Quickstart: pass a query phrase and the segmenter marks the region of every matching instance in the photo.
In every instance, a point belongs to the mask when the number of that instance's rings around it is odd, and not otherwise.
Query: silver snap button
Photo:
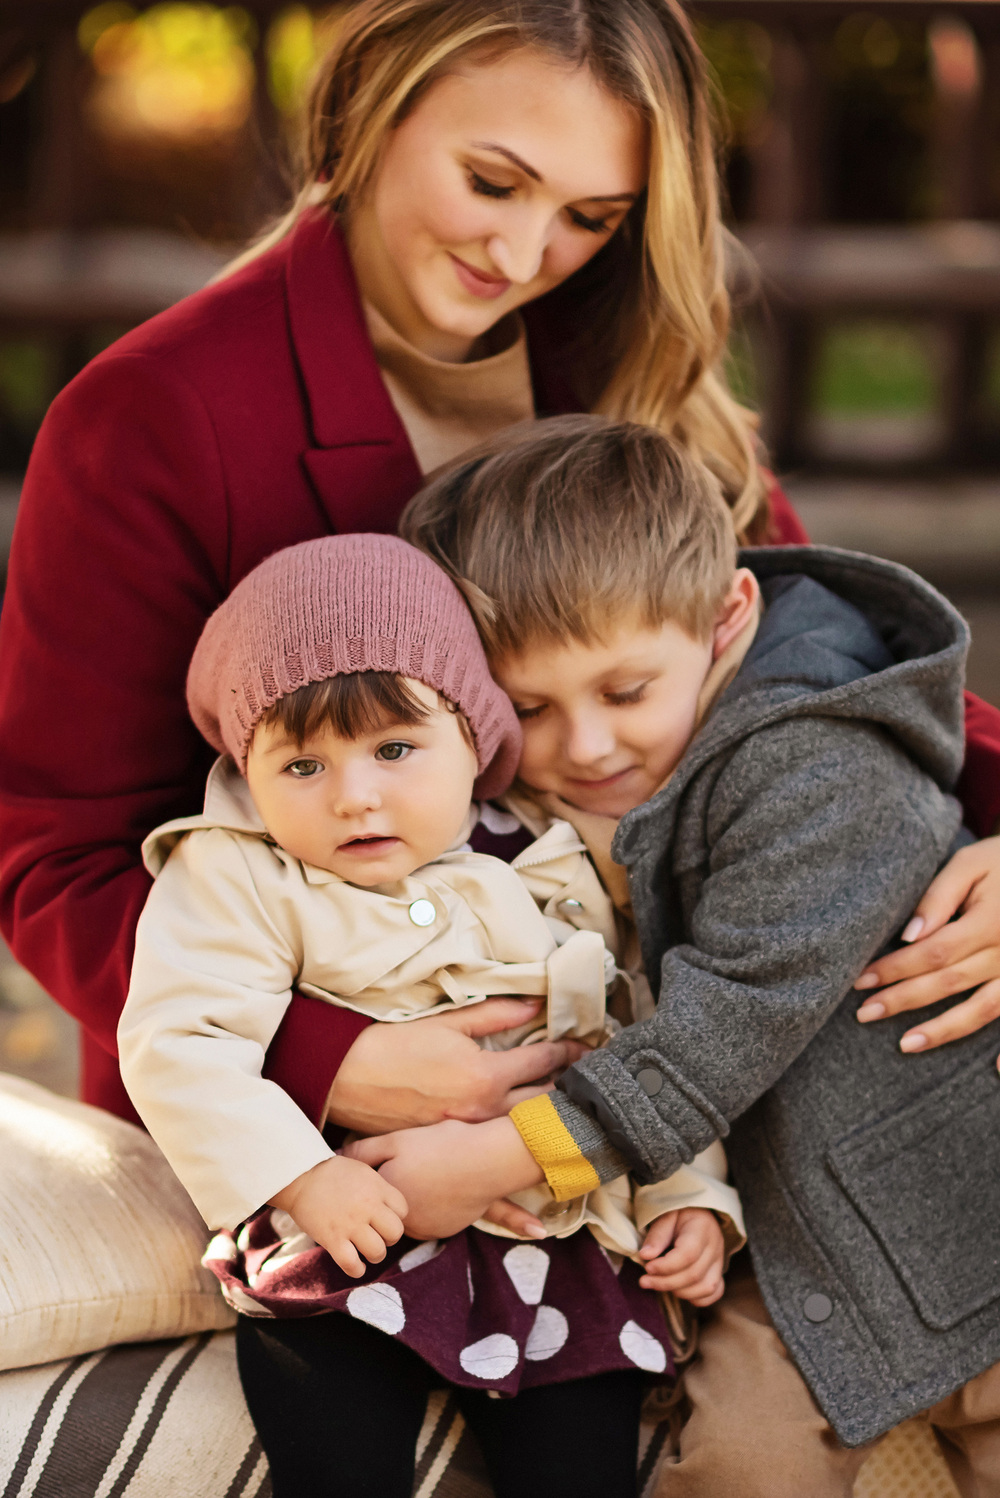
[[[813,1323],[822,1323],[829,1319],[833,1312],[833,1303],[829,1297],[821,1293],[813,1293],[806,1298],[803,1305],[803,1312],[807,1320]]]
[[[639,1085],[648,1096],[652,1097],[658,1094],[663,1086],[663,1078],[660,1072],[652,1067],[647,1067],[640,1070],[636,1078]]]
[[[425,898],[420,898],[411,903],[408,910],[409,917],[413,924],[421,928],[430,926],[436,920],[436,909],[432,902]]]
[[[581,900],[573,898],[567,898],[559,902],[560,908],[579,910],[583,908]]]

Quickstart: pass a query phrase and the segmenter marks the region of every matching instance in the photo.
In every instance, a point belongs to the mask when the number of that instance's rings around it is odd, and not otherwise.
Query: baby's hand
[[[645,1273],[640,1280],[641,1287],[661,1292],[670,1292],[696,1306],[708,1306],[720,1298],[723,1292],[724,1240],[719,1222],[712,1212],[699,1208],[686,1208],[661,1215],[649,1225],[639,1256],[645,1263]]]
[[[306,1171],[273,1197],[270,1204],[288,1213],[303,1231],[325,1249],[344,1272],[357,1279],[365,1273],[364,1259],[376,1264],[385,1258],[387,1247],[397,1242],[404,1232],[403,1221],[409,1208],[403,1194],[376,1171],[357,1160],[338,1155]]]

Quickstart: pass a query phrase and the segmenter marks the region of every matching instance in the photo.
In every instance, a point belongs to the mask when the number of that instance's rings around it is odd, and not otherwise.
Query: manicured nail
[[[924,1049],[928,1044],[928,1038],[924,1033],[916,1032],[904,1036],[900,1042],[900,1050],[904,1052],[915,1052]]]
[[[908,924],[902,933],[901,938],[903,942],[910,943],[916,940],[921,934],[924,929],[925,921],[923,917],[914,917]]]
[[[875,972],[870,971],[862,974],[855,982],[854,987],[857,990],[864,990],[873,988],[877,986],[879,981],[878,976]]]
[[[526,1227],[526,1231],[529,1236],[538,1239],[545,1239],[548,1235],[544,1226],[540,1224],[533,1224]]]
[[[876,1001],[868,1001],[857,1012],[857,1018],[861,1023],[865,1023],[882,1018],[886,1012],[884,1005]]]

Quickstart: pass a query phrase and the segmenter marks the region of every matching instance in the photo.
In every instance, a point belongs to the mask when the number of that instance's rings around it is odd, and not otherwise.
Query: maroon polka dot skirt
[[[420,1242],[405,1238],[392,1248],[382,1264],[368,1266],[363,1279],[351,1279],[281,1211],[264,1208],[232,1235],[222,1232],[210,1242],[203,1262],[219,1277],[226,1300],[240,1313],[257,1317],[301,1317],[333,1312],[351,1315],[404,1342],[449,1383],[512,1395],[522,1388],[555,1383],[617,1369],[641,1369],[660,1379],[674,1375],[668,1330],[657,1294],[639,1287],[639,1265],[606,1252],[586,1229],[567,1238],[525,1243],[471,1229],[445,1240]]]

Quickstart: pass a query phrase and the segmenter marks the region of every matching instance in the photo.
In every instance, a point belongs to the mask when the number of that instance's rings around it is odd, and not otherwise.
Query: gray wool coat
[[[840,1439],[856,1447],[944,1396],[1000,1359],[1000,1087],[997,1025],[926,1055],[903,1056],[897,1044],[913,1015],[861,1027],[852,983],[876,953],[892,944],[933,875],[967,835],[951,794],[963,756],[962,684],[969,631],[955,610],[927,584],[902,567],[832,548],[781,548],[749,550],[741,559],[760,579],[767,609],[750,652],[663,791],[622,818],[612,852],[626,866],[648,976],[659,998],[656,1013],[569,1069],[554,1100],[565,1124],[602,1177],[627,1165],[641,1178],[664,1177],[717,1137],[724,1137],[743,1202],[755,1271],[774,1324]]]

